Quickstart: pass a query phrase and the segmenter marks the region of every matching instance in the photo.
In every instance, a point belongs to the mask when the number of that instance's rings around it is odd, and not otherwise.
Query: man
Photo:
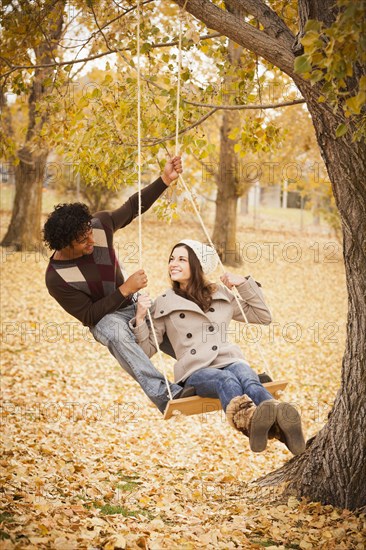
[[[95,339],[107,347],[126,372],[134,378],[157,407],[163,414],[168,400],[167,387],[163,376],[153,365],[136,342],[128,323],[135,315],[135,293],[147,286],[147,277],[144,269],[139,269],[125,280],[120,268],[113,245],[113,236],[114,232],[130,223],[138,214],[138,194],[134,193],[121,207],[113,211],[102,211],[92,215],[86,205],[81,203],[59,204],[49,216],[44,226],[44,241],[54,252],[51,257],[46,272],[46,285],[49,292],[65,310],[89,327]],[[161,177],[143,189],[141,193],[141,211],[145,213],[182,171],[181,157],[177,156],[167,162]],[[173,398],[184,397],[195,394],[193,388],[182,389],[180,385],[170,384]],[[168,342],[165,350],[169,350]]]

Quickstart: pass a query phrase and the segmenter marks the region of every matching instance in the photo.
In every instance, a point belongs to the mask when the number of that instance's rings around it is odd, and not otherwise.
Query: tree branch
[[[94,9],[92,0],[90,0],[90,1],[88,4],[92,12],[93,16],[93,18],[100,34],[101,34],[104,40],[106,46],[109,51],[110,51],[111,48],[110,47],[107,39],[104,33],[102,28],[100,26]]]
[[[23,65],[15,66],[7,59],[0,56],[1,60],[10,67],[10,70],[0,75],[0,79],[5,78],[15,71],[29,69],[36,69],[52,67],[57,67],[89,62],[113,53],[118,53],[122,51],[129,51],[132,49],[128,47],[124,48],[115,48],[108,51],[93,55],[84,58],[57,62],[46,64]],[[169,42],[153,44],[150,48],[160,48],[178,45],[178,40]],[[207,40],[221,36],[223,35],[219,32],[217,33],[207,34],[200,37],[200,40]]]
[[[288,27],[275,11],[270,8],[263,0],[226,0],[225,5],[230,9],[232,5],[237,10],[239,9],[243,15],[250,14],[261,24],[266,34],[280,42],[286,48],[291,50],[295,37]]]
[[[133,11],[137,8],[137,4],[127,9],[122,13],[112,19],[100,27],[98,27],[99,30],[92,33],[88,39],[86,41],[83,46],[83,48],[100,32],[101,32],[107,27],[113,23],[117,21],[132,11]],[[146,0],[142,2],[141,1],[140,6],[143,6],[156,1],[154,0]]]
[[[157,48],[171,46],[179,45],[179,40],[173,40],[175,41],[167,42],[157,43],[152,46],[153,48]],[[207,34],[200,37],[200,41],[221,37],[223,35],[219,32],[216,33],[208,34]]]
[[[185,134],[191,130],[192,129],[198,126],[206,120],[216,112],[219,110],[216,108],[214,109],[213,109],[208,113],[202,117],[197,121],[183,130],[180,131],[178,135],[181,136]],[[144,145],[145,147],[154,145],[158,145],[158,144],[175,139],[175,133],[174,133],[164,138],[148,140],[147,139],[143,140]]]
[[[279,40],[245,22],[244,20],[220,8],[208,0],[189,0],[186,6],[186,10],[199,20],[206,24],[208,28],[213,29],[228,37],[238,44],[262,57],[280,69],[291,77],[294,77],[294,56],[291,50],[290,43],[285,47],[283,43],[283,39]],[[269,25],[270,17],[272,17],[273,27],[278,29],[278,23],[274,16],[266,13],[267,29],[269,29]],[[178,6],[184,6],[186,0],[173,0]],[[240,9],[240,0],[230,0],[231,3]],[[250,7],[254,8],[249,1],[246,5],[244,0],[243,5],[245,4],[249,12]]]
[[[304,99],[295,100],[276,104],[269,104],[247,105],[222,105],[222,106],[211,104],[205,104],[197,102],[191,101],[181,98],[183,102],[194,106],[206,108],[215,108],[218,110],[255,110],[274,109],[289,106],[306,103]]]

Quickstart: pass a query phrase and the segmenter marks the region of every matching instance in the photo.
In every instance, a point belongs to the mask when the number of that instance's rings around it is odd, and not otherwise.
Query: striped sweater
[[[50,259],[46,272],[46,286],[51,296],[70,314],[78,319],[86,326],[93,327],[107,314],[115,311],[133,303],[131,297],[124,297],[118,287],[125,281],[113,245],[113,236],[115,231],[128,225],[138,214],[138,193],[134,193],[121,207],[113,211],[102,211],[93,215],[92,223],[93,236],[95,243],[93,253],[70,260],[54,260],[54,253]],[[167,188],[162,179],[158,179],[143,189],[141,193],[141,200],[142,212],[148,210],[151,206]]]

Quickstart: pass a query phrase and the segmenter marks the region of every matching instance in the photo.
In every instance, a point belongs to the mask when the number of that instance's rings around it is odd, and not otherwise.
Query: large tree
[[[262,0],[226,0],[227,12],[209,0],[174,0],[211,29],[217,31],[271,63],[292,78],[305,100],[312,119],[318,143],[325,162],[343,225],[344,258],[348,293],[348,318],[346,348],[344,356],[341,385],[327,423],[311,442],[303,455],[291,461],[271,479],[289,480],[289,489],[312,499],[351,509],[362,507],[366,502],[365,466],[366,462],[366,407],[366,255],[365,251],[366,233],[366,143],[360,127],[360,118],[364,99],[366,67],[361,58],[363,40],[362,25],[365,15],[365,2],[355,3],[344,0],[336,5],[334,0],[299,0],[298,32],[296,36],[274,9]],[[352,32],[337,41],[337,33],[341,31],[353,27]],[[340,88],[344,99],[335,96]],[[259,28],[253,25],[253,20],[259,22]]]

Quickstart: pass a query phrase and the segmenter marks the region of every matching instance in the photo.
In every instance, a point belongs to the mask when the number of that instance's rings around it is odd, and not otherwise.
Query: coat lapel
[[[190,311],[199,313],[202,315],[207,316],[206,315],[197,304],[178,295],[171,289],[167,289],[163,294],[156,299],[153,316],[156,319],[166,316],[175,311]],[[231,301],[225,288],[220,285],[217,290],[212,296],[213,300],[223,300],[227,302]]]

